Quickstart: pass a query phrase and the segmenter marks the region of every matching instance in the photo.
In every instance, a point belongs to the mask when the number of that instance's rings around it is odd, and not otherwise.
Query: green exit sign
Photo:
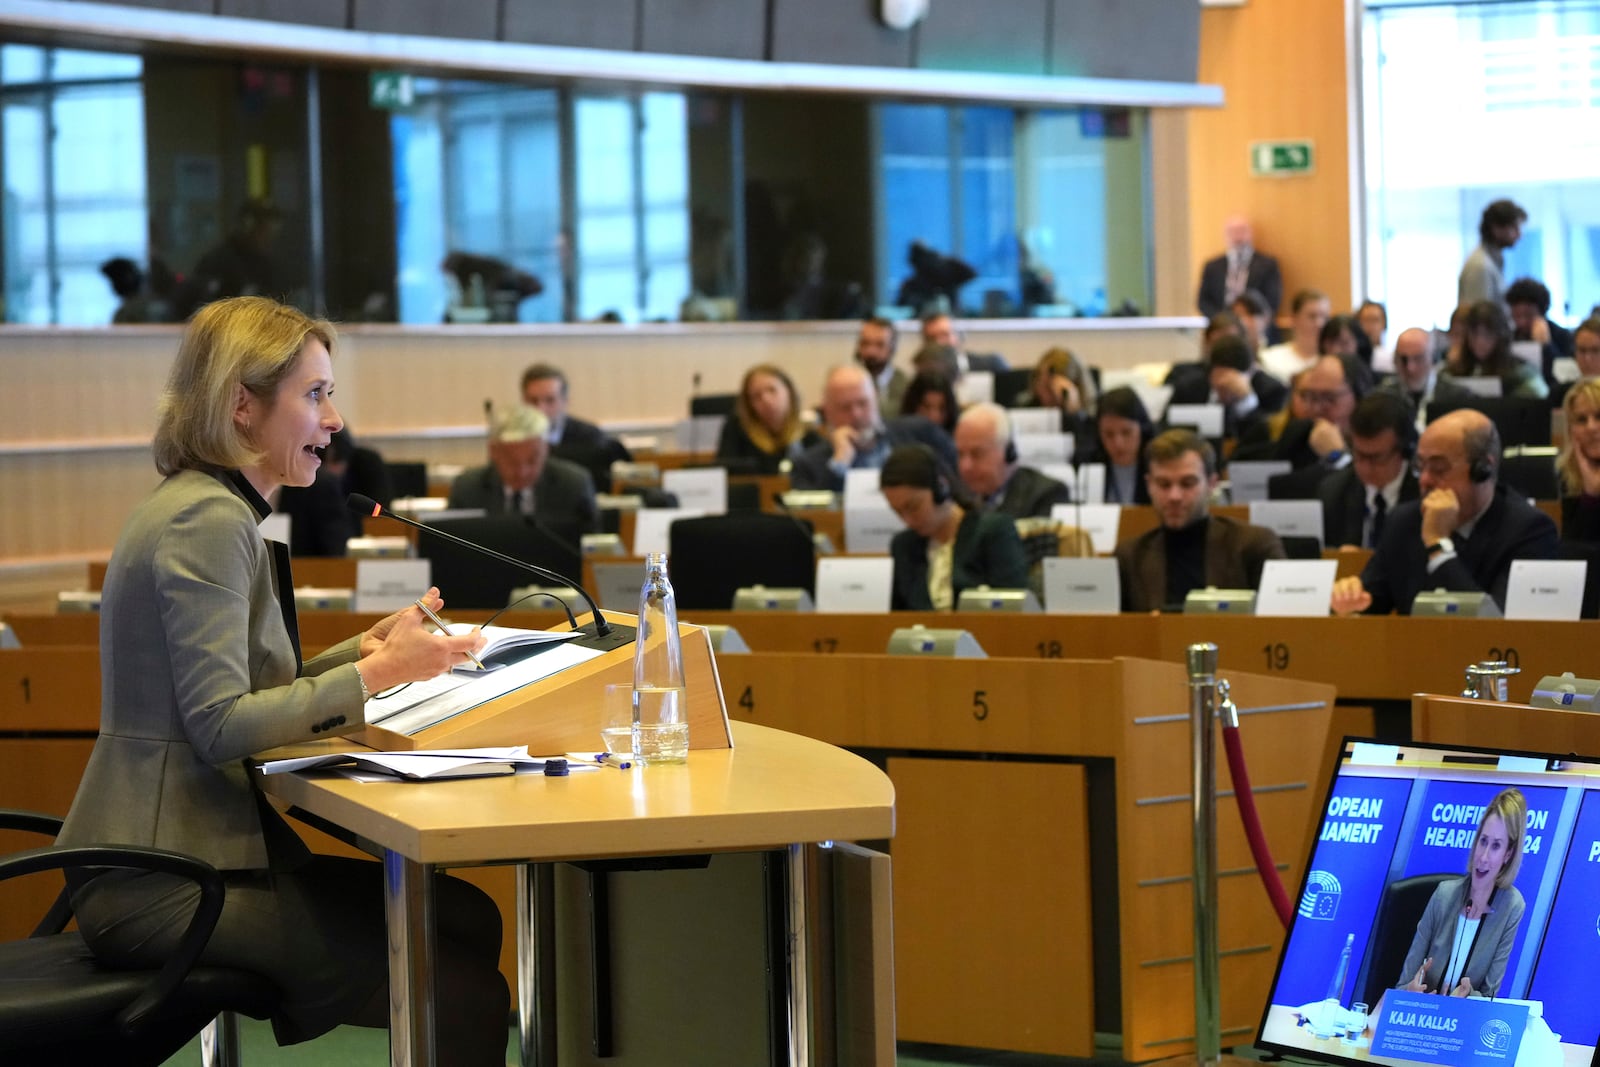
[[[391,110],[408,107],[414,102],[414,85],[412,75],[396,72],[373,71],[369,76],[369,102],[372,107]]]
[[[1253,142],[1250,147],[1251,169],[1254,176],[1279,177],[1311,174],[1314,170],[1314,154],[1312,140],[1289,140],[1285,141],[1263,141]]]

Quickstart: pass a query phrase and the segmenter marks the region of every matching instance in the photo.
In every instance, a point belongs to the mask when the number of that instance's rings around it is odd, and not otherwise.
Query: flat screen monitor
[[[1491,1067],[1591,1064],[1600,1033],[1600,997],[1595,990],[1595,961],[1600,958],[1600,758],[1413,744],[1393,745],[1347,739],[1323,806],[1319,828],[1257,1038],[1262,1048],[1332,1062]],[[1516,821],[1519,798],[1524,817],[1519,844],[1504,827]]]
[[[448,608],[491,609],[505,607],[512,589],[534,583],[547,585],[555,583],[534,577],[525,570],[503,563],[424,531],[418,531],[418,554],[431,562],[432,583],[438,587]],[[438,520],[429,526],[510,557],[554,571],[572,585],[581,580],[581,564],[577,531],[554,530],[521,515]],[[573,604],[573,612],[581,612],[585,605]]]

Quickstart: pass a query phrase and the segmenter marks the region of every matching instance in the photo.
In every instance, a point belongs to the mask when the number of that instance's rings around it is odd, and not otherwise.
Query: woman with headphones
[[[1010,589],[1027,587],[1028,562],[1011,517],[978,511],[925,444],[899,446],[891,452],[880,471],[880,486],[891,507],[907,526],[892,539],[889,551],[894,561],[892,610],[952,610],[963,590],[981,585]]]

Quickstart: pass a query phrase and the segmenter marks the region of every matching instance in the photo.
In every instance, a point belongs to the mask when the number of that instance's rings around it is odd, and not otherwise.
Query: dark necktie
[[[1379,492],[1374,494],[1371,510],[1371,527],[1367,548],[1376,548],[1381,538],[1386,518],[1386,497]]]

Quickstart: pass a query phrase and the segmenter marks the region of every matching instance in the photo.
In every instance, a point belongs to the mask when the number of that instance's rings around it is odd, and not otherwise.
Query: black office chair
[[[782,588],[802,588],[813,595],[816,569],[815,550],[808,525],[790,516],[752,512],[737,512],[723,515],[676,520],[669,529],[670,575],[679,609],[729,610],[739,588],[757,584]]]
[[[1547,446],[1518,446],[1505,449],[1501,466],[1500,479],[1510,489],[1533,500],[1556,500],[1561,496],[1556,466],[1558,449]]]
[[[200,902],[171,959],[159,970],[113,970],[98,963],[77,931],[62,932],[71,914],[65,889],[29,938],[0,944],[0,1063],[65,1064],[100,1062],[158,1067],[216,1018],[234,1012],[267,1019],[279,1001],[278,988],[267,978],[247,971],[196,963],[220,914],[226,892],[220,873],[199,859],[157,849],[101,846],[35,848],[0,859],[0,881],[44,871],[95,868],[130,868],[178,875],[193,880],[200,888]],[[55,817],[28,812],[0,811],[0,828],[55,836],[62,823]],[[237,1035],[231,1019],[224,1019],[215,1062],[224,1066],[238,1063]]]
[[[731,416],[736,408],[738,393],[720,393],[718,394],[704,394],[692,396],[689,405],[689,413],[691,417],[721,416]]]
[[[1381,896],[1357,988],[1363,991],[1362,999],[1375,1009],[1384,991],[1397,985],[1418,925],[1430,899],[1441,882],[1460,875],[1452,873],[1433,873],[1400,879],[1386,885]]]
[[[1322,558],[1322,544],[1319,538],[1310,536],[1280,535],[1280,541],[1283,545],[1286,558],[1292,560],[1318,560]]]
[[[424,497],[428,495],[428,481],[426,464],[419,462],[389,462],[385,464],[394,496],[401,497]]]
[[[993,397],[994,401],[1005,407],[1018,407],[1021,400],[1025,404],[1031,404],[1032,367],[995,372]]]

